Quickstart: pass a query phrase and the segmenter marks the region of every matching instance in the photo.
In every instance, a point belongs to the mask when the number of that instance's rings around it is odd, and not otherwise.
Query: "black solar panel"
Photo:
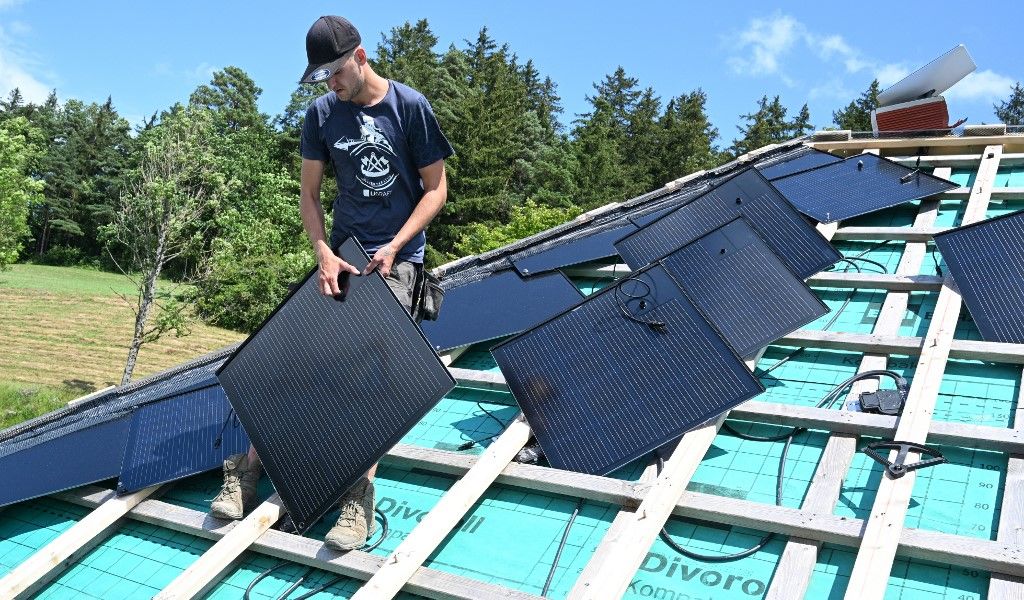
[[[664,258],[661,262],[672,278],[677,281],[692,302],[721,333],[723,338],[743,357],[750,357],[762,348],[828,312],[828,308],[771,250],[743,219],[739,218],[693,242]]]
[[[935,242],[982,337],[989,342],[1024,343],[1024,210],[955,229],[935,236]]]
[[[4,482],[0,487],[0,507],[5,505],[112,478],[118,475],[129,423],[127,415],[116,418],[105,419],[72,431],[56,431],[46,434],[44,439],[28,439],[19,443],[6,444],[0,452],[0,473]]]
[[[776,158],[760,163],[757,167],[765,178],[772,180],[817,167],[842,161],[843,159],[832,154],[805,146],[780,158]]]
[[[516,270],[524,276],[528,276],[599,259],[615,256],[616,252],[613,242],[636,229],[631,222],[626,221],[623,225],[618,226],[573,240],[560,243],[549,248],[521,258],[511,257]]]
[[[957,188],[955,184],[922,171],[909,168],[873,154],[863,154],[834,163],[773,180],[772,184],[801,212],[825,224],[847,219],[941,193]]]
[[[342,285],[347,291],[343,301],[320,294],[314,270],[219,370],[220,381],[298,531],[304,532],[337,503],[342,495],[454,386],[454,380],[379,274],[349,277]],[[343,259],[362,270],[369,260],[353,238],[341,245]]]
[[[754,168],[748,168],[718,185],[709,192],[616,242],[616,247],[627,264],[635,270],[718,228],[740,216],[744,217],[775,253],[800,277],[805,279],[837,261],[841,256],[816,229]]]
[[[155,484],[167,482],[219,467],[228,456],[248,450],[249,440],[226,399],[223,388],[216,385],[142,406],[133,412],[118,485],[118,493],[127,493]]]
[[[552,467],[603,475],[682,435],[686,431],[765,390],[730,347],[685,296],[661,265],[654,265],[591,296],[579,306],[495,347],[492,352]]]
[[[520,277],[513,269],[492,274],[486,278],[446,290],[441,312],[438,320],[421,322],[422,330],[435,349],[439,352],[520,332],[578,303],[583,297],[576,287],[560,272],[553,272],[526,278]]]

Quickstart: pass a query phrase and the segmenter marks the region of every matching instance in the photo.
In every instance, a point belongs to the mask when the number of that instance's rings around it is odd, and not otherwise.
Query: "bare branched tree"
[[[201,248],[208,219],[200,218],[218,193],[209,144],[209,121],[201,111],[179,110],[147,134],[140,162],[123,188],[116,217],[104,232],[108,251],[117,266],[136,287],[134,296],[122,296],[135,313],[135,324],[121,383],[126,385],[131,379],[141,347],[172,331],[179,336],[188,334],[187,304],[180,299],[180,288],[192,283],[203,274],[207,263]],[[178,261],[181,273],[176,284],[169,289],[157,289],[161,273],[171,261]],[[160,310],[154,316],[154,306]]]

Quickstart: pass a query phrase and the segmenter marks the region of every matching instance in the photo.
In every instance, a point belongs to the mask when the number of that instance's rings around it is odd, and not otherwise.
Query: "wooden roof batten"
[[[849,589],[860,598],[881,597],[895,555],[991,571],[991,598],[1022,597],[1024,560],[1021,506],[1024,487],[1024,437],[1020,407],[1012,430],[931,420],[931,409],[947,358],[968,358],[1024,365],[1024,345],[954,340],[950,325],[959,313],[960,298],[948,282],[917,275],[911,267],[935,232],[931,203],[925,202],[912,228],[850,228],[835,224],[820,227],[832,239],[898,239],[909,242],[897,275],[866,282],[848,278],[846,288],[869,283],[889,292],[872,335],[797,331],[780,343],[868,352],[860,369],[883,363],[890,353],[920,356],[918,372],[903,418],[750,401],[734,409],[729,417],[792,425],[811,425],[834,432],[819,467],[826,480],[813,495],[815,505],[795,509],[689,491],[685,487],[725,417],[686,435],[659,478],[630,482],[505,461],[509,450],[518,446],[528,428],[514,424],[495,461],[448,451],[398,445],[384,460],[460,476],[482,474],[470,488],[434,508],[441,511],[436,519],[426,518],[408,537],[425,541],[400,550],[426,558],[448,531],[447,524],[467,502],[471,504],[494,483],[612,503],[624,507],[594,557],[577,582],[570,597],[618,598],[622,577],[632,576],[664,521],[672,514],[790,535],[777,578],[803,585],[815,563],[808,559],[823,542],[860,549]],[[1009,452],[1011,457],[997,541],[902,527],[913,479],[884,480],[868,520],[838,517],[823,507],[847,469],[850,444],[855,435],[894,436]],[[226,524],[202,513],[143,496],[133,504],[107,510],[108,527],[100,526],[79,548],[100,542],[124,516],[210,539],[235,541],[214,544],[190,569],[207,573],[187,584],[188,591],[180,595],[165,589],[165,597],[192,597],[210,588],[245,549],[372,582],[375,577],[383,587],[365,586],[361,597],[390,597],[400,589],[432,598],[538,598],[527,593],[434,570],[415,561],[412,569],[388,568],[387,559],[356,551],[336,555],[323,548],[322,542],[273,530],[274,510],[265,504],[258,509],[259,528],[227,537],[245,521]],[[1005,145],[1024,151],[1024,136],[1004,134],[974,137],[808,140],[806,146],[852,152],[874,147],[880,151],[925,148],[959,151],[956,159],[934,159],[935,167],[964,166],[960,156],[977,156],[980,171],[968,198],[966,223],[984,217],[984,208],[994,195],[990,185]],[[890,321],[910,291],[933,290],[942,289],[931,328],[923,338],[898,336]],[[61,499],[102,510],[114,497],[111,491],[88,487],[55,495]],[[461,384],[503,389],[500,375],[450,368]],[[843,280],[843,274],[829,273],[820,278],[818,284],[831,286]],[[938,373],[933,383],[925,382],[928,369]],[[82,554],[82,550],[69,550],[67,562]],[[40,570],[36,582],[52,577]],[[781,597],[773,585],[769,597]],[[451,365],[459,349],[444,362]]]

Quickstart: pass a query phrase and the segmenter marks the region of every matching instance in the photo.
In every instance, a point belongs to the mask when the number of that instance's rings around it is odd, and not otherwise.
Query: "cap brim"
[[[333,61],[318,65],[314,64],[310,64],[305,71],[299,83],[318,83],[326,81],[341,65],[345,57],[343,55]]]

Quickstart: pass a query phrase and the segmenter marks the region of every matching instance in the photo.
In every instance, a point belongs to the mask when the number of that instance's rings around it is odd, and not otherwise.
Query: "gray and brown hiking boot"
[[[246,506],[252,506],[255,500],[261,470],[259,466],[250,467],[247,453],[240,453],[228,457],[224,462],[224,482],[220,492],[211,503],[210,514],[216,518],[227,519],[241,519]]]
[[[375,526],[374,517],[374,484],[365,477],[357,482],[342,498],[340,504],[340,513],[337,523],[327,534],[324,541],[326,546],[333,549],[343,551],[355,549],[363,546],[368,538],[373,532]]]

